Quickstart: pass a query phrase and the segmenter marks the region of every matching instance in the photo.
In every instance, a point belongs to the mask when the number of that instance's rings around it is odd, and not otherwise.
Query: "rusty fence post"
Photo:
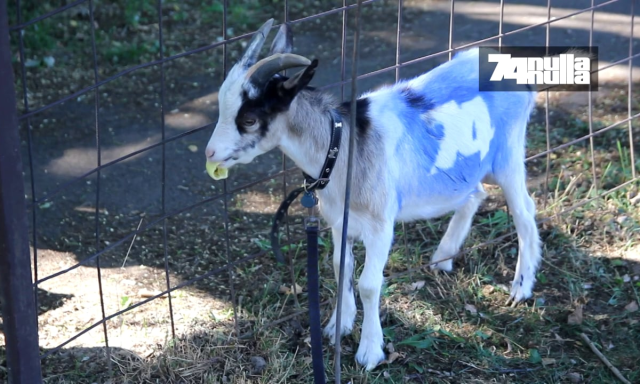
[[[9,384],[35,384],[42,383],[42,379],[38,341],[37,318],[33,291],[29,247],[25,197],[23,179],[15,93],[12,70],[7,9],[7,1],[0,0],[0,299],[4,321],[3,326],[5,336],[8,374]]]

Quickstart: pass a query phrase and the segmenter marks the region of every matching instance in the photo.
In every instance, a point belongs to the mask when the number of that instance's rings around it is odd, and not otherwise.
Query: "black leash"
[[[325,384],[325,373],[322,346],[321,318],[320,314],[318,256],[318,237],[319,221],[316,217],[312,216],[306,220],[305,228],[307,235],[307,282],[309,313],[312,364],[315,384]]]
[[[326,384],[322,348],[322,340],[319,291],[318,241],[319,221],[312,213],[312,209],[317,205],[318,201],[315,191],[326,187],[333,169],[335,165],[340,147],[342,131],[342,121],[339,115],[331,110],[331,139],[329,149],[319,178],[315,179],[303,172],[305,180],[303,186],[293,190],[281,204],[274,218],[271,233],[271,246],[278,262],[284,264],[284,258],[281,251],[278,237],[279,227],[291,204],[298,196],[304,192],[301,203],[304,207],[309,209],[310,215],[305,221],[305,230],[307,234],[307,284],[310,326],[312,364],[315,384]]]

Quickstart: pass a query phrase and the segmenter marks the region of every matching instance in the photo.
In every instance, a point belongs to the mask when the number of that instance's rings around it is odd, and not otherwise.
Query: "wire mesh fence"
[[[289,256],[286,268],[275,264],[266,241],[272,213],[290,189],[300,184],[299,169],[281,153],[269,153],[253,164],[238,167],[227,180],[211,183],[204,171],[203,149],[217,119],[217,89],[255,29],[270,17],[293,26],[296,53],[321,59],[315,84],[347,101],[349,97],[356,1],[191,2],[82,0],[47,4],[17,0],[8,2],[10,46],[0,45],[12,63],[1,63],[3,75],[13,72],[15,89],[0,88],[0,100],[17,99],[17,126],[3,126],[2,140],[9,136],[5,130],[19,130],[29,234],[33,296],[39,321],[39,342],[45,377],[52,383],[64,374],[60,356],[70,356],[76,366],[96,365],[103,374],[97,381],[202,382],[202,377],[248,382],[290,377],[293,383],[308,380],[304,366],[266,376],[259,360],[246,359],[247,347],[273,351],[289,350],[307,357],[303,262],[302,208],[292,210],[282,243]],[[550,222],[572,235],[571,221],[595,222],[589,211],[599,214],[601,206],[617,212],[621,249],[632,247],[639,228],[633,212],[638,203],[638,98],[637,5],[634,0],[586,1],[473,1],[363,0],[362,4],[358,93],[381,83],[412,77],[450,59],[455,52],[479,45],[532,46],[599,46],[601,88],[597,94],[541,92],[528,135],[527,166],[539,210],[538,222],[542,229]],[[424,234],[441,235],[441,224],[399,224],[387,281],[419,280],[434,248]],[[502,244],[512,244],[515,238],[496,197],[487,206],[479,223],[489,225],[458,255],[479,271],[473,259],[480,252],[509,257]],[[188,334],[192,344],[198,332],[214,332],[212,348],[234,350],[186,367],[166,363],[146,372],[142,361]],[[21,355],[12,355],[9,321],[4,320],[8,369],[19,371]],[[247,371],[228,373],[222,360],[246,360]],[[271,350],[260,344],[284,336],[292,345]],[[94,382],[94,378],[71,375],[67,382]],[[7,252],[0,255],[3,262],[25,255]],[[432,373],[444,381],[455,368]],[[1,196],[8,196],[14,186],[4,182]],[[548,242],[544,257],[559,251]],[[325,282],[325,290],[336,290],[336,282]],[[327,254],[329,237],[325,231],[322,244]],[[178,353],[167,360],[189,360]],[[1,170],[12,166],[3,157]],[[396,254],[406,255],[401,263],[393,258]],[[351,367],[343,376],[355,378]],[[280,336],[265,336],[274,328]],[[356,364],[344,358],[344,367]],[[38,364],[31,360],[21,369]],[[323,296],[324,309],[331,301]]]

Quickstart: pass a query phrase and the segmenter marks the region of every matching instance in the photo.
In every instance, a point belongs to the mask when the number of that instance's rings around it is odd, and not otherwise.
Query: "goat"
[[[497,184],[502,188],[518,233],[519,255],[510,296],[514,304],[530,297],[541,257],[540,242],[535,220],[536,206],[528,194],[525,179],[525,131],[535,100],[535,92],[479,92],[478,49],[459,52],[452,60],[422,75],[363,94],[357,100],[355,153],[346,250],[345,279],[341,313],[341,336],[351,332],[356,314],[356,307],[352,277],[354,270],[352,248],[355,241],[362,241],[366,249],[366,259],[358,284],[364,315],[356,361],[370,371],[384,359],[382,330],[379,317],[379,305],[384,269],[393,240],[395,222],[435,218],[450,212],[454,213],[445,234],[432,258],[432,269],[452,271],[452,256],[458,253],[470,229],[473,217],[486,195],[482,183]],[[274,20],[269,19],[255,34],[242,58],[234,66],[219,89],[219,119],[206,148],[206,159],[228,169],[238,163],[249,163],[257,156],[278,147],[308,175],[318,175],[329,148],[331,114],[336,113],[343,117],[342,147],[330,181],[318,194],[321,214],[332,229],[334,273],[338,279],[349,138],[349,103],[340,103],[328,94],[308,86],[314,75],[318,62],[291,53],[292,41],[289,29],[283,24],[272,44],[269,56],[259,61],[257,57]],[[323,332],[334,341],[336,308]],[[280,75],[281,70],[303,66],[301,71],[291,77]]]

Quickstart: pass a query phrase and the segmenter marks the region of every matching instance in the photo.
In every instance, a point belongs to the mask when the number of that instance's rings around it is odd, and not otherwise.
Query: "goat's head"
[[[290,53],[292,48],[292,39],[286,24],[281,26],[272,44],[269,55],[257,62],[258,55],[273,24],[272,18],[257,31],[240,61],[233,66],[219,91],[219,119],[207,146],[206,155],[208,161],[221,163],[219,167],[228,168],[238,163],[248,163],[258,156],[276,147],[283,133],[286,120],[284,115],[298,93],[308,85],[315,72],[317,60],[311,61],[307,58]],[[306,67],[290,78],[279,75],[281,71],[296,67]]]

